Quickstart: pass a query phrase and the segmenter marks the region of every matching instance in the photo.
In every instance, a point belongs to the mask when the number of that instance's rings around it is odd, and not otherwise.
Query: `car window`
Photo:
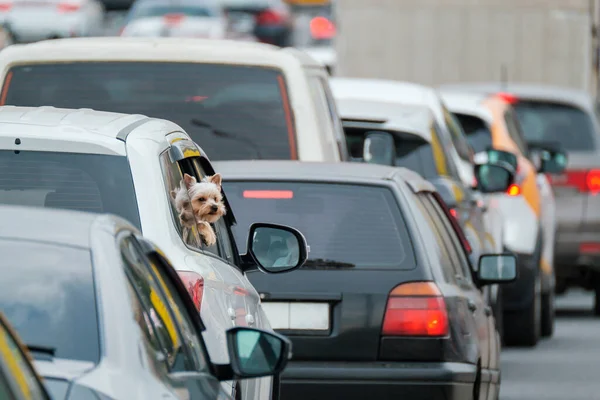
[[[0,323],[0,354],[2,369],[2,374],[12,381],[14,387],[22,394],[23,398],[28,399],[37,400],[46,399],[43,389],[38,378],[33,371],[30,363],[20,346],[14,339],[9,331]],[[9,399],[13,396],[3,396],[8,388],[3,386],[4,383],[0,379],[0,399]]]
[[[171,14],[189,17],[214,17],[218,16],[218,10],[213,7],[200,6],[180,5],[174,4],[168,5],[152,2],[138,2],[135,7],[132,8],[128,16],[128,20],[132,20],[144,18],[161,17]]]
[[[131,114],[141,114],[173,121],[184,129],[196,143],[202,143],[203,150],[214,160],[260,159],[297,159],[293,117],[286,81],[281,71],[274,68],[242,65],[175,62],[74,62],[70,63],[48,63],[13,67],[8,73],[3,90],[6,105],[33,106],[49,105],[66,108],[86,108]]]
[[[593,151],[597,148],[595,127],[591,116],[583,110],[577,107],[566,104],[549,102],[521,100],[513,105],[525,137],[527,141],[544,141],[557,142],[567,151]]]
[[[415,196],[415,203],[421,212],[413,214],[416,220],[428,250],[434,250],[437,258],[437,263],[443,274],[445,281],[449,283],[455,283],[455,272],[446,246],[438,227],[434,221],[437,217],[432,213],[430,208],[426,206],[427,200],[425,194],[419,194]]]
[[[512,109],[508,109],[504,114],[504,118],[507,129],[509,135],[515,143],[522,154],[526,156],[528,155],[527,145],[521,131],[519,123]]]
[[[195,371],[208,371],[207,359],[204,347],[201,341],[201,335],[194,329],[194,324],[187,313],[185,305],[180,294],[173,284],[172,278],[165,273],[165,268],[174,269],[163,257],[155,253],[148,255],[148,263],[166,298],[181,332],[185,345],[188,349],[190,358],[193,362]]]
[[[445,121],[451,134],[452,141],[457,150],[460,157],[464,160],[469,161],[470,155],[468,144],[465,133],[460,124],[454,115],[448,111],[446,107],[442,105],[443,112]]]
[[[409,270],[415,268],[415,263],[411,240],[403,217],[393,192],[385,187],[344,184],[300,182],[227,181],[223,185],[232,207],[236,210],[237,223],[233,228],[234,235],[242,253],[246,251],[246,235],[251,224],[257,222],[269,222],[295,227],[303,233],[310,248],[305,268],[318,267],[321,260],[333,260],[342,267],[358,269],[398,269]],[[276,259],[278,254],[286,254],[286,243],[262,241],[256,237],[258,251],[263,257]]]
[[[134,289],[145,311],[144,315],[148,328],[145,333],[149,334],[148,338],[150,343],[161,351],[166,360],[166,366],[169,372],[179,372],[193,370],[194,364],[186,352],[178,325],[166,298],[161,290],[157,281],[148,267],[145,258],[132,237],[122,239],[121,246],[121,253],[123,258],[125,273],[130,283]],[[134,314],[139,320],[139,317],[134,309]]]
[[[98,363],[100,359],[100,346],[98,326],[98,316],[92,264],[90,250],[44,243],[3,239],[0,243],[0,273],[3,277],[0,281],[0,308],[15,329],[24,344],[54,349],[56,358],[60,358]]]
[[[480,118],[466,114],[456,113],[455,115],[466,133],[468,141],[475,153],[483,152],[493,147],[492,134],[486,122]]]
[[[121,156],[58,152],[0,150],[0,204],[55,208],[100,213],[110,213],[123,217],[141,230],[141,226],[132,176],[127,157]]]

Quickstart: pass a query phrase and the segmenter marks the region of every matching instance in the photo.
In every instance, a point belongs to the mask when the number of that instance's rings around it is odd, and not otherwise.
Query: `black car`
[[[281,399],[472,399],[497,399],[500,381],[499,340],[493,316],[482,295],[482,286],[516,280],[516,258],[512,255],[482,255],[477,274],[469,261],[466,237],[432,184],[413,171],[401,168],[353,163],[302,163],[291,161],[233,161],[216,163],[224,178],[224,189],[232,206],[239,211],[234,236],[244,235],[248,226],[258,219],[301,227],[310,249],[305,266],[285,275],[247,274],[260,294],[272,328],[292,339],[294,350],[293,357],[281,377]],[[509,169],[498,165],[484,165],[475,168],[483,191],[505,190],[513,179]],[[253,243],[255,253],[273,261],[294,256],[282,241]]]

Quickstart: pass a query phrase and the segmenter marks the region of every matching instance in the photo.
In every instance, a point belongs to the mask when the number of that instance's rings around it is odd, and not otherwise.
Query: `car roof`
[[[413,104],[427,104],[429,95],[435,92],[434,88],[414,83],[381,79],[355,78],[340,78],[334,77],[330,79],[331,89],[335,98],[340,100],[347,99],[369,99],[378,101]]]
[[[435,191],[432,185],[417,173],[406,168],[362,163],[346,162],[333,163],[323,162],[305,162],[286,160],[246,160],[242,161],[214,161],[214,168],[222,175],[225,182],[229,180],[294,181],[321,182],[355,183],[359,184],[383,182],[399,178],[410,184],[413,189],[418,188],[422,190]]]
[[[137,114],[127,114],[99,111],[88,109],[73,109],[57,108],[49,106],[35,107],[0,106],[0,137],[26,135],[33,137],[42,138],[52,142],[73,143],[86,143],[86,152],[91,152],[95,148],[102,153],[125,155],[124,143],[125,137],[135,129],[147,123],[153,123],[164,128],[163,132],[184,131],[176,124],[166,120],[151,118]]]
[[[476,116],[490,124],[493,124],[493,114],[484,106],[484,102],[489,96],[483,93],[446,91],[442,90],[440,93],[444,103],[451,112]]]
[[[405,132],[410,134],[417,135],[428,141],[431,141],[431,127],[434,122],[434,117],[432,112],[428,107],[381,101],[370,99],[337,99],[336,104],[341,117],[344,121],[344,126],[351,127],[364,127],[376,129],[376,128],[399,132]]]
[[[472,92],[490,94],[500,92],[512,94],[524,99],[564,103],[569,103],[589,111],[593,110],[594,106],[592,97],[584,91],[562,86],[513,82],[509,82],[504,84],[499,82],[481,82],[479,83],[466,83],[441,85],[440,89],[445,92],[454,91]]]
[[[280,48],[276,46],[262,43],[230,40],[219,40],[194,38],[154,37],[81,37],[40,41],[33,43],[12,45],[0,51],[0,63],[9,64],[19,64],[60,61],[85,62],[101,61],[134,62],[138,61],[220,63],[258,65],[277,67],[291,63],[299,63],[306,67],[324,68],[321,64],[305,52],[292,48]]]
[[[90,234],[92,226],[105,227],[114,231],[115,224],[122,224],[131,225],[119,217],[107,214],[98,214],[76,211],[48,208],[5,205],[0,205],[0,218],[3,222],[0,226],[0,239],[6,239],[48,243],[56,245],[86,248],[91,248]],[[132,226],[131,230],[136,231]]]

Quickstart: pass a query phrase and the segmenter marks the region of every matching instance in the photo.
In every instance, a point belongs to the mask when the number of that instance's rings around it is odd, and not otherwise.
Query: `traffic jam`
[[[600,93],[600,41],[595,34],[600,18],[600,0],[553,5],[516,0],[446,1],[326,0],[0,0],[0,219],[0,400],[318,400],[322,399],[591,400],[598,398],[596,341],[600,333],[600,123],[596,93]]]

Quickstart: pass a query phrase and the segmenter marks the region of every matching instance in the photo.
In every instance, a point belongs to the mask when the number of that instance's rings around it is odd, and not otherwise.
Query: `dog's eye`
[[[206,201],[205,200],[205,198],[204,197],[200,197],[198,200],[202,202]]]

